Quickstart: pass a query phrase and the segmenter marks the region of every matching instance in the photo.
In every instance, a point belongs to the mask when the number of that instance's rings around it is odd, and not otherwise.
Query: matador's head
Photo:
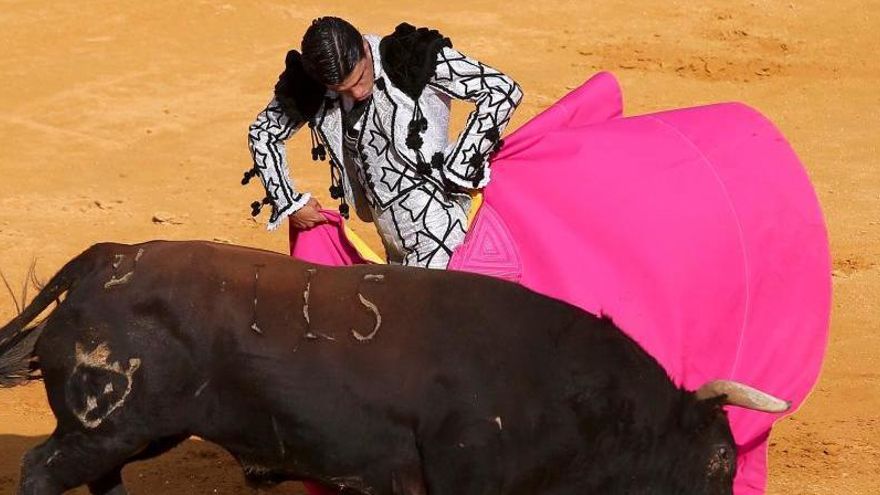
[[[308,74],[331,90],[358,101],[366,100],[372,93],[374,81],[373,61],[368,44],[358,30],[345,20],[335,17],[321,17],[314,20],[304,35],[301,46],[303,66]]]

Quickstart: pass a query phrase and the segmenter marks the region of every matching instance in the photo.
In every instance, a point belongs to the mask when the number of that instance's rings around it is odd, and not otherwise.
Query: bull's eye
[[[707,469],[707,474],[711,476],[728,475],[732,473],[734,468],[733,452],[732,449],[725,445],[717,445],[713,453],[710,457]]]

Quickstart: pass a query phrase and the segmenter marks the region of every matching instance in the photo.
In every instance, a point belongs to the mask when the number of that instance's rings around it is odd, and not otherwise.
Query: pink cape
[[[674,381],[692,390],[713,379],[734,379],[791,401],[797,409],[817,380],[827,341],[831,291],[829,246],[823,216],[806,173],[785,139],[769,121],[743,104],[729,103],[622,118],[621,92],[613,75],[600,73],[512,134],[492,163],[492,181],[484,192],[484,201],[463,244],[454,254],[449,268],[505,278],[594,313],[608,315],[663,365]],[[771,427],[780,416],[731,408],[728,415],[739,450],[736,495],[764,493],[767,474],[767,441]],[[291,255],[310,261],[335,265],[364,262],[346,240],[339,216],[328,212],[329,223],[306,232],[291,232]]]

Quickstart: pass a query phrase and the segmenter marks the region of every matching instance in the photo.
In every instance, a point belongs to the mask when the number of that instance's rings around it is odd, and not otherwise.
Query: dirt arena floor
[[[71,257],[97,241],[137,242],[152,239],[206,239],[285,251],[286,235],[268,232],[250,217],[248,203],[263,196],[258,186],[240,187],[241,172],[250,167],[246,141],[247,126],[267,101],[287,50],[297,45],[309,19],[329,12],[348,18],[366,33],[389,33],[400,20],[440,28],[463,51],[504,70],[521,83],[527,95],[512,124],[513,129],[598,70],[612,70],[623,84],[627,114],[737,99],[760,109],[781,128],[805,163],[827,215],[834,257],[834,308],[829,351],[820,382],[805,406],[775,429],[770,457],[772,494],[880,494],[880,265],[880,176],[877,172],[880,132],[880,63],[875,50],[880,4],[875,0],[589,1],[504,2],[496,0],[394,1],[168,1],[95,0],[66,2],[4,0],[0,14],[0,267],[14,283],[23,281],[29,264],[36,257],[38,274],[45,279]],[[250,493],[232,459],[220,449],[194,439],[161,459],[129,466],[124,473],[132,493]],[[0,493],[14,492],[21,453],[41,441],[55,427],[41,384],[0,391]],[[308,138],[299,136],[290,151],[298,184],[327,203],[327,168],[307,160]],[[10,297],[0,296],[0,321],[6,322],[15,312]],[[354,226],[377,246],[371,225]],[[299,485],[285,484],[274,493],[299,493]],[[456,123],[465,115],[457,108]]]

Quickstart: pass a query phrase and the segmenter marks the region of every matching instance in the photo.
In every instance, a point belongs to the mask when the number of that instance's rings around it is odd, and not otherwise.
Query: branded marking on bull
[[[275,419],[274,415],[270,416],[274,434],[278,442],[279,452],[283,459],[286,455],[286,450],[283,439],[282,439],[276,419]]]
[[[263,333],[257,323],[258,290],[259,277],[260,273],[260,267],[263,265],[257,265],[255,272],[254,284],[253,301],[253,307],[252,324],[250,327],[251,330],[258,334],[262,335]]]
[[[114,273],[112,274],[110,279],[104,284],[104,289],[109,289],[113,287],[124,285],[130,282],[133,276],[139,260],[145,252],[144,248],[139,248],[134,258],[132,268],[131,270],[120,276],[116,272],[125,260],[126,255],[122,254],[118,254],[114,255],[114,259],[111,264]]]
[[[321,332],[313,331],[309,331],[305,333],[305,337],[311,340],[317,340],[321,338],[331,341],[336,341],[337,339],[330,335]]]
[[[381,274],[366,274],[363,278],[364,281],[377,282],[384,282],[385,278],[385,275]]]
[[[194,394],[194,397],[199,397],[208,385],[210,383],[210,379],[208,379],[200,385]]]
[[[311,286],[311,278],[317,271],[316,269],[312,268],[306,270],[307,276],[306,283],[303,294],[303,313],[304,319],[308,329],[310,325],[309,302]]]
[[[373,339],[377,333],[382,323],[382,318],[378,308],[376,305],[367,299],[360,293],[358,293],[359,300],[368,310],[372,312],[375,318],[375,323],[374,328],[370,333],[365,335],[352,328],[351,331],[353,336],[359,341],[369,341]]]
[[[81,343],[75,343],[75,357],[76,363],[71,374],[71,378],[88,370],[103,370],[125,378],[125,389],[121,391],[119,398],[107,405],[106,410],[99,416],[93,419],[89,419],[89,415],[98,408],[98,401],[100,397],[96,395],[90,395],[85,397],[85,408],[73,411],[82,424],[88,428],[96,428],[114,412],[124,405],[132,389],[134,373],[140,368],[141,360],[137,358],[129,358],[128,363],[128,368],[123,370],[119,361],[111,362],[109,358],[110,354],[110,346],[105,342],[100,344],[91,351],[87,352]],[[102,395],[106,396],[114,393],[114,388],[110,382],[104,385]]]
[[[134,271],[131,271],[118,278],[114,275],[104,284],[104,288],[107,289],[117,286],[124,285],[128,283],[134,275]]]

